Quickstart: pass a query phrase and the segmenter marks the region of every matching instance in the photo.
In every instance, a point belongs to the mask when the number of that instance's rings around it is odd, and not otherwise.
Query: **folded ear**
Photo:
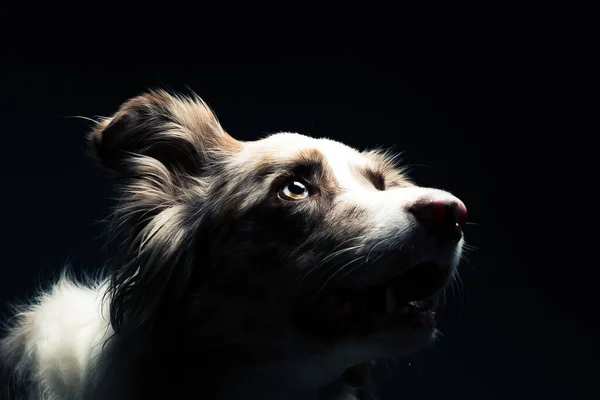
[[[125,319],[135,326],[141,327],[163,314],[169,315],[168,311],[182,296],[193,267],[189,263],[196,221],[189,217],[197,211],[202,190],[193,190],[194,196],[185,195],[190,186],[189,182],[199,182],[188,178],[204,179],[208,163],[235,153],[242,145],[226,133],[206,104],[198,98],[178,97],[162,91],[153,91],[127,101],[112,117],[99,123],[88,138],[93,153],[101,165],[115,172],[121,177],[120,200],[115,210],[115,229],[124,229],[126,234],[117,270],[113,273],[109,288],[111,322],[115,330],[119,329]]]
[[[182,97],[171,95],[162,90],[149,92],[129,100],[111,117],[100,122],[90,135],[90,147],[101,165],[122,175],[136,175],[135,163],[129,162],[137,156],[149,157],[158,161],[171,171],[178,171],[190,174],[198,174],[213,154],[239,148],[239,143],[224,131],[210,108],[198,97]]]

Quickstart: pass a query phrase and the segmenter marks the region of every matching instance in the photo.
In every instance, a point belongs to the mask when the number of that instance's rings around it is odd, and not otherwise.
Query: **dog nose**
[[[458,242],[462,237],[462,230],[467,218],[467,209],[463,202],[458,199],[450,200],[428,200],[418,201],[408,209],[417,219],[421,223],[428,233],[436,237],[440,245],[448,244]]]

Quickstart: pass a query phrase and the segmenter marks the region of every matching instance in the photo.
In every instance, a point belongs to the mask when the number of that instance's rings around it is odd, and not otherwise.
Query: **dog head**
[[[312,138],[294,133],[278,133],[256,141],[242,142],[227,135],[209,108],[198,98],[178,97],[156,90],[126,102],[112,118],[101,121],[90,135],[91,148],[101,165],[115,172],[121,184],[121,201],[116,210],[117,222],[127,233],[123,262],[115,272],[110,286],[111,322],[117,331],[123,326],[143,328],[166,321],[187,325],[188,340],[201,337],[265,358],[299,358],[314,354],[334,354],[348,365],[396,355],[422,347],[435,337],[435,310],[438,295],[451,280],[460,258],[463,242],[461,229],[466,217],[465,205],[446,191],[418,187],[408,179],[388,154],[375,151],[358,151],[334,140]]]

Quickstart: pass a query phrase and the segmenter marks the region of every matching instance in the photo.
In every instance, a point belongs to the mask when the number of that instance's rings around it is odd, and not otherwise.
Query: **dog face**
[[[195,337],[209,337],[233,350],[252,352],[264,358],[300,358],[316,354],[343,360],[347,365],[396,355],[427,345],[435,335],[434,313],[438,296],[453,275],[460,258],[463,241],[461,227],[467,215],[463,202],[446,192],[413,185],[387,154],[374,151],[361,152],[333,140],[312,138],[294,133],[280,133],[252,142],[239,142],[227,134],[204,103],[197,99],[175,97],[163,92],[152,92],[128,101],[113,117],[100,123],[90,136],[92,148],[101,164],[117,173],[122,185],[122,200],[115,213],[120,224],[127,228],[128,237],[123,266],[116,272],[111,287],[111,318],[114,325],[144,326],[167,316],[189,327],[190,341]]]

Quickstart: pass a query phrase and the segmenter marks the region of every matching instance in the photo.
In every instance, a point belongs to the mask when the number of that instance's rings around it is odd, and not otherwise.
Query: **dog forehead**
[[[360,179],[359,171],[370,166],[374,162],[357,150],[343,143],[327,138],[315,138],[295,133],[284,132],[275,134],[253,142],[249,142],[247,157],[252,157],[279,162],[291,159],[300,154],[315,150],[323,156],[321,160],[326,163],[341,188],[356,188],[364,185],[364,179]]]

